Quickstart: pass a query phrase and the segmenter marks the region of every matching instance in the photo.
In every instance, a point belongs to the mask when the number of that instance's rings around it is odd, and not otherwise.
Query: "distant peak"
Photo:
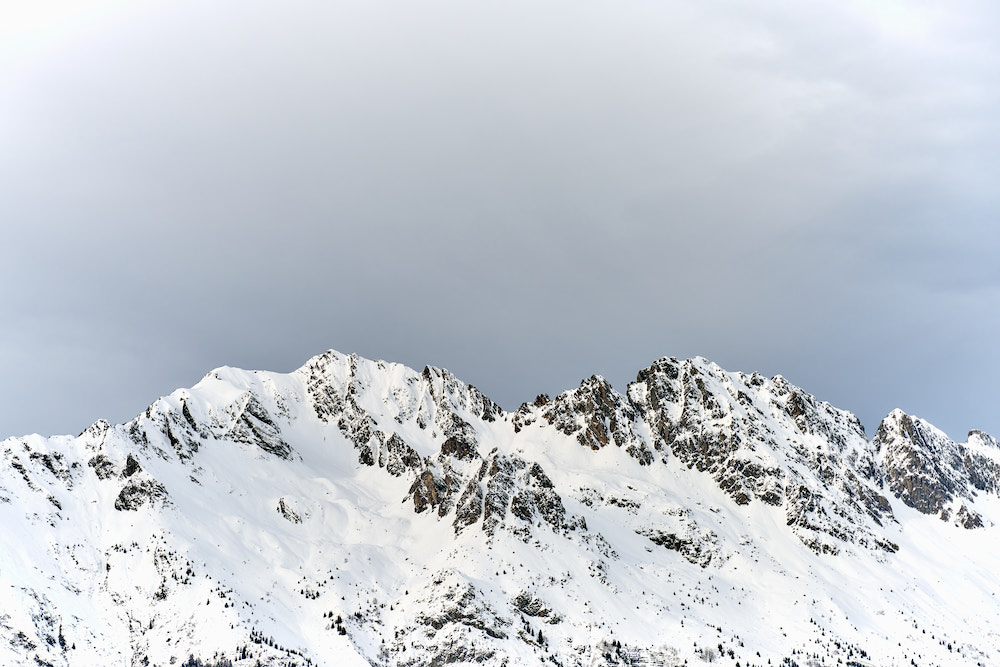
[[[995,448],[1000,449],[1000,441],[989,434],[983,431],[976,429],[968,431],[967,440],[970,444],[976,442]]]

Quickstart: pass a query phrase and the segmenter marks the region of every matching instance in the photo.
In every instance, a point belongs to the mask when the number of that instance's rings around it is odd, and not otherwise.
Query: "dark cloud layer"
[[[510,408],[540,392],[556,392],[597,371],[623,388],[637,370],[661,355],[704,355],[731,369],[779,373],[828,401],[857,412],[870,430],[895,406],[927,418],[957,438],[973,426],[1000,434],[997,333],[1000,301],[1000,165],[999,12],[987,3],[847,3],[615,2],[505,2],[151,3],[137,7],[92,0],[49,15],[10,16],[6,24],[24,27],[0,54],[0,272],[4,325],[0,330],[0,434],[77,432],[99,417],[127,420],[155,398],[221,364],[289,371],[326,347],[408,363],[446,366]]]

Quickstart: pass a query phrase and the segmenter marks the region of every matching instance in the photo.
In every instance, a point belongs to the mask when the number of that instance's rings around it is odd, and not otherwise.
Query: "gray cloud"
[[[404,2],[367,3],[161,3],[107,12],[47,43],[0,54],[0,209],[6,232],[0,251],[0,299],[7,324],[0,338],[0,433],[78,431],[96,418],[127,419],[155,398],[221,364],[288,371],[328,346],[401,362],[447,366],[511,408],[540,391],[556,392],[597,371],[621,385],[659,355],[705,355],[732,369],[780,373],[830,402],[857,411],[870,430],[893,406],[916,412],[957,436],[974,426],[998,433],[996,375],[998,208],[998,11],[986,3],[958,2],[944,7],[889,3],[738,3]]]

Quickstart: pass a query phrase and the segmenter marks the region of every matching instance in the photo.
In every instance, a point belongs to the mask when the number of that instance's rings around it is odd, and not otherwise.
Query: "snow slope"
[[[12,438],[0,443],[0,665],[179,665],[189,658],[242,665],[640,665],[719,664],[1000,665],[1000,636],[991,624],[998,611],[1000,443],[977,430],[958,444],[924,421],[895,410],[869,442],[858,420],[777,377],[730,373],[703,359],[655,361],[621,394],[597,375],[553,399],[541,396],[510,414],[444,369],[414,369],[328,351],[289,374],[218,368],[193,387],[160,399],[128,424],[96,423],[78,436]]]

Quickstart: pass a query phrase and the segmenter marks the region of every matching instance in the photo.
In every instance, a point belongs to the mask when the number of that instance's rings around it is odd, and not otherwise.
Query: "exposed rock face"
[[[459,478],[452,470],[450,466],[446,466],[438,476],[430,470],[425,470],[419,474],[411,486],[409,492],[412,496],[415,512],[420,513],[429,508],[436,509],[438,516],[444,517],[451,511],[454,501],[454,496],[460,486]]]
[[[938,514],[942,520],[951,521],[969,529],[983,526],[982,516],[966,506],[966,502],[974,500],[977,492],[997,493],[1000,476],[1000,449],[993,438],[978,431],[970,431],[967,443],[959,444],[952,441],[942,432],[920,419],[896,409],[882,421],[872,442],[881,462],[880,473],[890,491],[907,505],[925,514]]]
[[[121,511],[135,511],[145,504],[167,497],[167,491],[163,485],[144,472],[136,459],[129,453],[120,477],[127,480],[117,497],[114,504],[115,509]]]
[[[886,480],[890,489],[906,504],[926,514],[939,513],[962,484],[962,462],[956,447],[943,434],[934,432],[926,425],[899,411],[895,411],[881,423],[873,442],[883,456]]]
[[[527,591],[521,591],[512,601],[513,607],[521,613],[527,616],[545,619],[547,623],[554,624],[559,622],[559,617],[549,605],[543,600],[537,596]]]
[[[470,462],[479,458],[476,431],[468,421],[469,417],[489,423],[504,412],[474,387],[464,384],[448,371],[427,366],[420,374],[399,365],[368,361],[354,355],[346,356],[330,351],[313,359],[298,372],[304,377],[310,402],[317,417],[326,422],[335,422],[340,430],[358,449],[359,459],[363,464],[384,467],[396,477],[423,467],[426,463],[412,446],[408,445],[402,429],[409,424],[431,432],[432,439],[439,443],[439,459],[443,463],[448,457]],[[370,386],[370,379],[381,375],[391,378],[389,386],[384,389],[384,395],[376,395]]]
[[[300,524],[302,523],[302,516],[292,508],[291,504],[284,498],[279,498],[277,510],[285,519],[293,523]]]
[[[406,444],[398,434],[394,433],[384,442],[384,447],[380,447],[378,465],[394,476],[398,477],[419,467],[421,463],[420,455],[410,446]]]
[[[460,579],[455,573],[445,572],[438,575],[433,582],[434,586],[443,588],[443,595],[435,591],[431,598],[434,602],[441,600],[447,601],[444,608],[436,612],[423,612],[418,615],[417,622],[439,630],[448,625],[456,623],[481,631],[485,634],[496,639],[507,638],[503,628],[511,623],[501,618],[486,604],[481,599],[481,593],[472,583],[456,580]]]
[[[676,551],[688,561],[705,569],[715,560],[722,558],[718,536],[713,532],[700,529],[688,510],[677,509],[668,513],[673,519],[670,526],[658,525],[654,524],[635,531],[641,535],[648,538],[652,543],[672,551]]]
[[[480,589],[455,570],[444,570],[436,573],[417,597],[416,603],[419,610],[414,619],[413,631],[405,642],[398,638],[387,647],[382,656],[386,664],[414,667],[422,665],[475,664],[499,664],[503,661],[496,648],[498,642],[508,638],[512,621],[495,608]]]
[[[491,537],[500,526],[505,526],[517,535],[526,537],[531,534],[527,528],[537,521],[543,521],[558,533],[572,530],[580,525],[579,519],[569,520],[562,500],[551,481],[539,464],[527,462],[519,457],[504,455],[494,449],[482,462],[478,470],[465,483],[456,511],[453,523],[456,534],[480,522],[484,533]]]
[[[969,481],[977,490],[1000,495],[1000,441],[981,431],[973,430],[968,433],[967,442],[963,445],[958,445],[963,458],[963,465],[969,476]]]
[[[762,628],[754,612],[743,635],[716,627],[720,599],[732,609],[775,609],[770,584],[812,603],[818,620],[839,596],[814,592],[857,570],[855,608],[884,609],[880,581],[861,580],[864,572],[892,577],[900,550],[912,548],[904,533],[918,516],[898,503],[928,514],[935,530],[979,529],[965,536],[987,535],[996,519],[984,497],[1000,494],[1000,442],[976,430],[960,445],[916,417],[892,412],[869,443],[859,420],[777,377],[728,372],[703,359],[660,359],[641,371],[622,394],[597,375],[552,398],[543,394],[510,414],[444,369],[414,369],[330,351],[287,375],[218,368],[195,387],[160,399],[126,425],[97,422],[75,438],[15,438],[0,443],[0,516],[19,539],[0,546],[0,595],[10,602],[0,621],[0,664],[175,664],[188,656],[284,667],[327,664],[328,655],[357,654],[378,667],[434,664],[541,665],[691,664],[727,636],[736,652]],[[759,647],[788,646],[781,656],[729,655],[743,664],[777,663],[831,641],[830,659],[869,659],[854,646],[872,639],[835,624],[800,644],[787,643],[788,620]],[[1000,656],[967,641],[948,655],[995,665]],[[906,638],[933,652],[946,632],[935,608],[933,643],[916,631]],[[697,648],[652,644],[649,636],[696,638]],[[952,627],[976,624],[951,608]],[[643,631],[623,642],[617,635],[643,624]],[[78,657],[73,644],[96,651]],[[940,656],[919,664],[952,664]]]
[[[856,525],[855,515],[862,512],[877,525],[893,521],[891,507],[871,475],[877,466],[858,418],[818,400],[779,377],[770,380],[757,374],[730,373],[703,359],[683,360],[663,358],[638,373],[636,381],[628,386],[627,397],[618,393],[597,375],[552,400],[541,396],[531,405],[524,403],[514,415],[515,429],[547,424],[595,451],[611,444],[624,449],[643,466],[676,458],[686,466],[708,474],[740,506],[756,501],[785,508],[787,523],[806,544],[819,553],[838,553],[837,542],[845,540],[878,549],[893,550],[895,545]],[[820,486],[815,489],[810,481],[819,478]]]
[[[114,469],[114,464],[103,454],[97,454],[88,461],[88,466],[94,469],[96,476],[100,479],[107,479],[111,477],[115,474]]]
[[[637,416],[634,406],[623,396],[614,390],[604,378],[595,375],[581,383],[579,388],[560,394],[553,402],[540,404],[540,416],[564,434],[575,436],[579,443],[596,451],[609,444],[623,448],[643,465],[648,465],[653,459],[651,451],[633,429]]]
[[[115,500],[114,509],[121,511],[136,511],[145,504],[167,497],[167,492],[163,485],[153,479],[132,479],[124,486]]]
[[[671,452],[688,466],[710,473],[737,503],[744,504],[755,498],[771,505],[779,505],[784,501],[788,473],[783,458],[800,463],[829,478],[833,477],[840,458],[849,449],[864,450],[864,430],[854,416],[835,409],[794,388],[781,378],[768,380],[759,375],[731,374],[704,360],[679,361],[669,358],[660,360],[639,374],[635,383],[629,386],[629,394],[643,409],[644,418],[657,438],[656,447]]]
[[[265,410],[259,401],[252,394],[247,396],[240,409],[233,410],[236,414],[229,429],[224,436],[235,441],[256,446],[268,453],[283,459],[290,459],[292,448],[282,440],[280,432],[269,413]]]

